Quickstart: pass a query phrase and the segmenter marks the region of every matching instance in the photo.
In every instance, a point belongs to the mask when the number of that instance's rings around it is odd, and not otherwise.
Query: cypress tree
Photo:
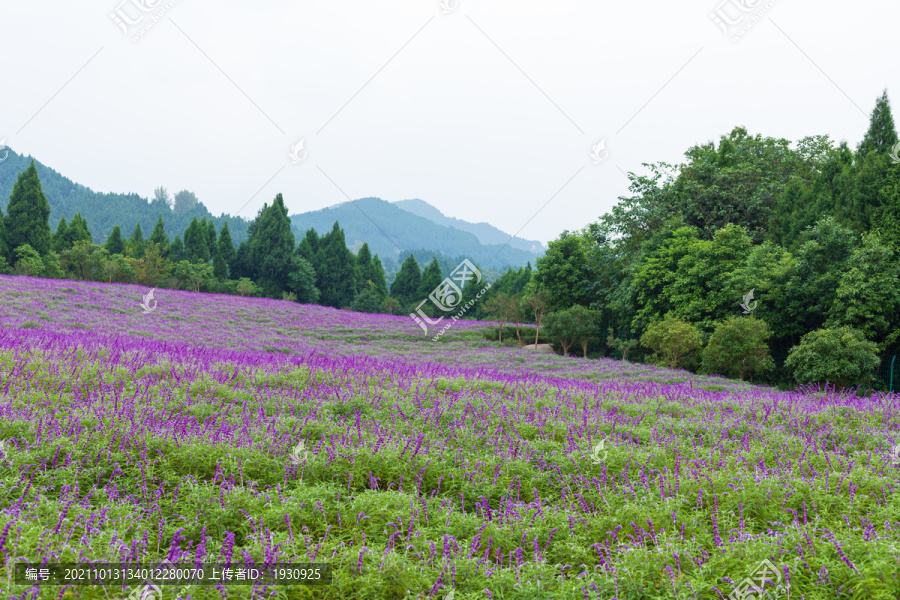
[[[4,261],[8,264],[11,260],[10,253],[5,241],[6,240],[5,227],[5,218],[2,209],[0,209],[0,270],[2,270]]]
[[[371,278],[369,279],[374,285],[377,292],[382,300],[388,295],[388,291],[384,269],[379,257],[376,253],[372,260],[371,267]]]
[[[168,247],[168,257],[172,262],[177,263],[184,260],[184,248],[182,240],[180,236],[176,234],[175,238],[171,242]]]
[[[104,247],[110,255],[120,254],[120,255],[124,253],[124,243],[122,239],[121,232],[119,225],[115,225],[110,235],[104,245]]]
[[[367,243],[364,243],[356,255],[357,277],[357,289],[362,290],[366,289],[366,282],[370,280],[370,272],[372,265],[372,258],[370,250]]]
[[[317,276],[317,287],[320,292],[320,303],[325,306],[331,306],[337,308],[343,308],[349,306],[353,301],[356,295],[356,259],[347,247],[343,230],[339,227],[339,223],[335,222],[333,229],[320,240],[320,250],[322,254],[322,265],[312,264]]]
[[[150,236],[150,242],[159,245],[160,251],[164,257],[168,256],[169,248],[169,240],[165,230],[165,226],[161,214],[159,214],[157,222]]]
[[[144,253],[144,242],[142,230],[140,222],[138,222],[135,227],[132,236],[129,238],[127,246],[129,254],[134,258],[139,259],[143,257]]]
[[[875,152],[881,154],[889,154],[894,146],[898,142],[898,138],[886,89],[877,101],[870,119],[870,126],[863,139],[858,146],[857,155],[859,162],[863,161],[870,152]]]
[[[184,237],[184,249],[185,259],[191,262],[200,262],[205,263],[209,261],[210,256],[207,239],[208,240],[205,223],[202,226],[195,216],[185,232]]]
[[[217,258],[221,257],[226,264],[230,264],[234,259],[236,252],[227,222],[226,220],[221,228],[217,245],[216,256]]]
[[[70,248],[71,247],[66,245],[68,238],[68,225],[65,217],[63,216],[59,222],[56,231],[53,235],[51,244],[53,251],[59,253]]]
[[[440,285],[443,280],[440,267],[436,257],[433,257],[433,259],[426,267],[423,271],[421,280],[418,291],[418,298],[425,299]]]
[[[295,241],[282,195],[278,193],[271,207],[265,205],[256,219],[252,234],[248,242],[247,261],[255,268],[257,284],[262,288],[266,296],[276,298],[280,297],[283,291],[290,289],[291,285],[290,275],[295,264],[291,261],[295,251]]]
[[[415,301],[418,297],[419,288],[421,283],[421,271],[417,262],[414,256],[411,254],[403,262],[399,271],[391,286],[390,291],[391,296],[397,299],[405,307]]]
[[[51,231],[49,223],[50,208],[49,203],[42,190],[36,167],[32,159],[30,166],[18,175],[7,209],[5,225],[6,246],[11,253],[20,246],[28,244],[41,256],[45,256],[51,249]]]
[[[207,223],[204,216],[204,221],[206,225],[207,243],[211,259],[214,259],[217,253],[217,236],[214,223],[211,218]]]
[[[93,244],[93,237],[89,230],[86,220],[78,213],[76,213],[68,229],[68,243],[67,248],[71,248],[74,243],[81,241],[87,241]]]

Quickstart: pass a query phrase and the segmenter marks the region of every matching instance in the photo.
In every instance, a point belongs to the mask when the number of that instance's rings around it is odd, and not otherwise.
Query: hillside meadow
[[[162,598],[497,599],[894,599],[900,596],[900,485],[891,450],[900,442],[900,398],[885,393],[860,397],[827,389],[784,391],[633,363],[534,354],[488,342],[480,331],[487,323],[458,321],[437,343],[425,338],[410,318],[363,314],[276,300],[155,290],[156,307],[148,315],[139,305],[148,290],[137,286],[0,276],[0,555],[3,598],[124,598],[136,591],[127,587],[16,585],[12,570],[15,562],[331,563],[334,582],[319,586],[165,586]]]

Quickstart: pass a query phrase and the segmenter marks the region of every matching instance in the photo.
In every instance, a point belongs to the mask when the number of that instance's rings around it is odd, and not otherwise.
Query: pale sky
[[[566,229],[579,229],[609,210],[629,184],[622,171],[646,172],[641,162],[680,162],[688,146],[717,139],[739,124],[754,133],[793,139],[824,133],[857,146],[877,96],[887,87],[896,108],[900,95],[896,25],[900,7],[894,2],[712,0],[615,2],[580,0],[445,0],[446,15],[439,0],[257,0],[253,2],[184,0],[109,0],[17,2],[1,0],[0,136],[16,152],[29,154],[73,180],[101,192],[134,192],[149,198],[157,186],[193,190],[212,212],[251,217],[280,191],[292,215],[372,195],[391,201],[420,197],[453,218],[488,222],[512,234],[547,242]],[[735,22],[730,35],[751,24],[738,41],[732,41],[709,16],[718,9],[720,18]],[[134,24],[127,37],[110,15],[116,11]],[[305,160],[295,165],[288,153],[302,138]],[[606,150],[595,165],[589,153],[604,138]],[[130,39],[148,22],[152,25],[137,42]]]

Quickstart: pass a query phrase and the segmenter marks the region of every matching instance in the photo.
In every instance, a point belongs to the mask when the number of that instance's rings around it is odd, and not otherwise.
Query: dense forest
[[[892,355],[900,351],[900,268],[900,163],[898,139],[886,91],[877,101],[866,133],[855,151],[824,136],[808,136],[793,144],[788,140],[752,135],[739,126],[717,141],[688,148],[683,164],[647,163],[648,175],[629,174],[631,196],[623,197],[611,211],[579,231],[563,233],[537,262],[532,287],[544,291],[553,314],[547,326],[564,332],[578,329],[578,313],[609,333],[590,335],[589,351],[632,350],[632,357],[741,377],[754,376],[771,381],[863,383],[879,364],[873,354]],[[724,365],[712,356],[725,338],[733,346],[747,344],[735,359],[743,368]],[[823,370],[841,375],[821,376]]]

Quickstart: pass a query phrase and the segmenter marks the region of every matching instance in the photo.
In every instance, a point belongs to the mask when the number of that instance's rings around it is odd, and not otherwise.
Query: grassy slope
[[[323,560],[336,568],[332,586],[277,588],[278,598],[368,598],[441,597],[451,590],[460,598],[721,598],[766,559],[788,572],[792,598],[900,598],[900,533],[897,473],[887,456],[898,438],[898,399],[791,394],[638,365],[518,353],[478,341],[477,325],[460,323],[440,344],[424,341],[406,319],[352,314],[276,301],[157,291],[158,310],[144,316],[137,305],[144,289],[128,286],[0,277],[0,440],[8,440],[8,458],[0,468],[0,553],[4,560],[111,561],[204,560]],[[123,598],[129,590],[70,587],[68,597]],[[216,588],[195,586],[182,597],[221,598]],[[0,578],[6,597],[21,597],[27,588]],[[306,443],[306,459],[295,465],[289,455],[300,439]],[[250,597],[252,587],[224,587],[227,598]],[[588,453],[603,439],[602,460],[592,461]],[[63,588],[45,588],[40,597],[58,597]]]

